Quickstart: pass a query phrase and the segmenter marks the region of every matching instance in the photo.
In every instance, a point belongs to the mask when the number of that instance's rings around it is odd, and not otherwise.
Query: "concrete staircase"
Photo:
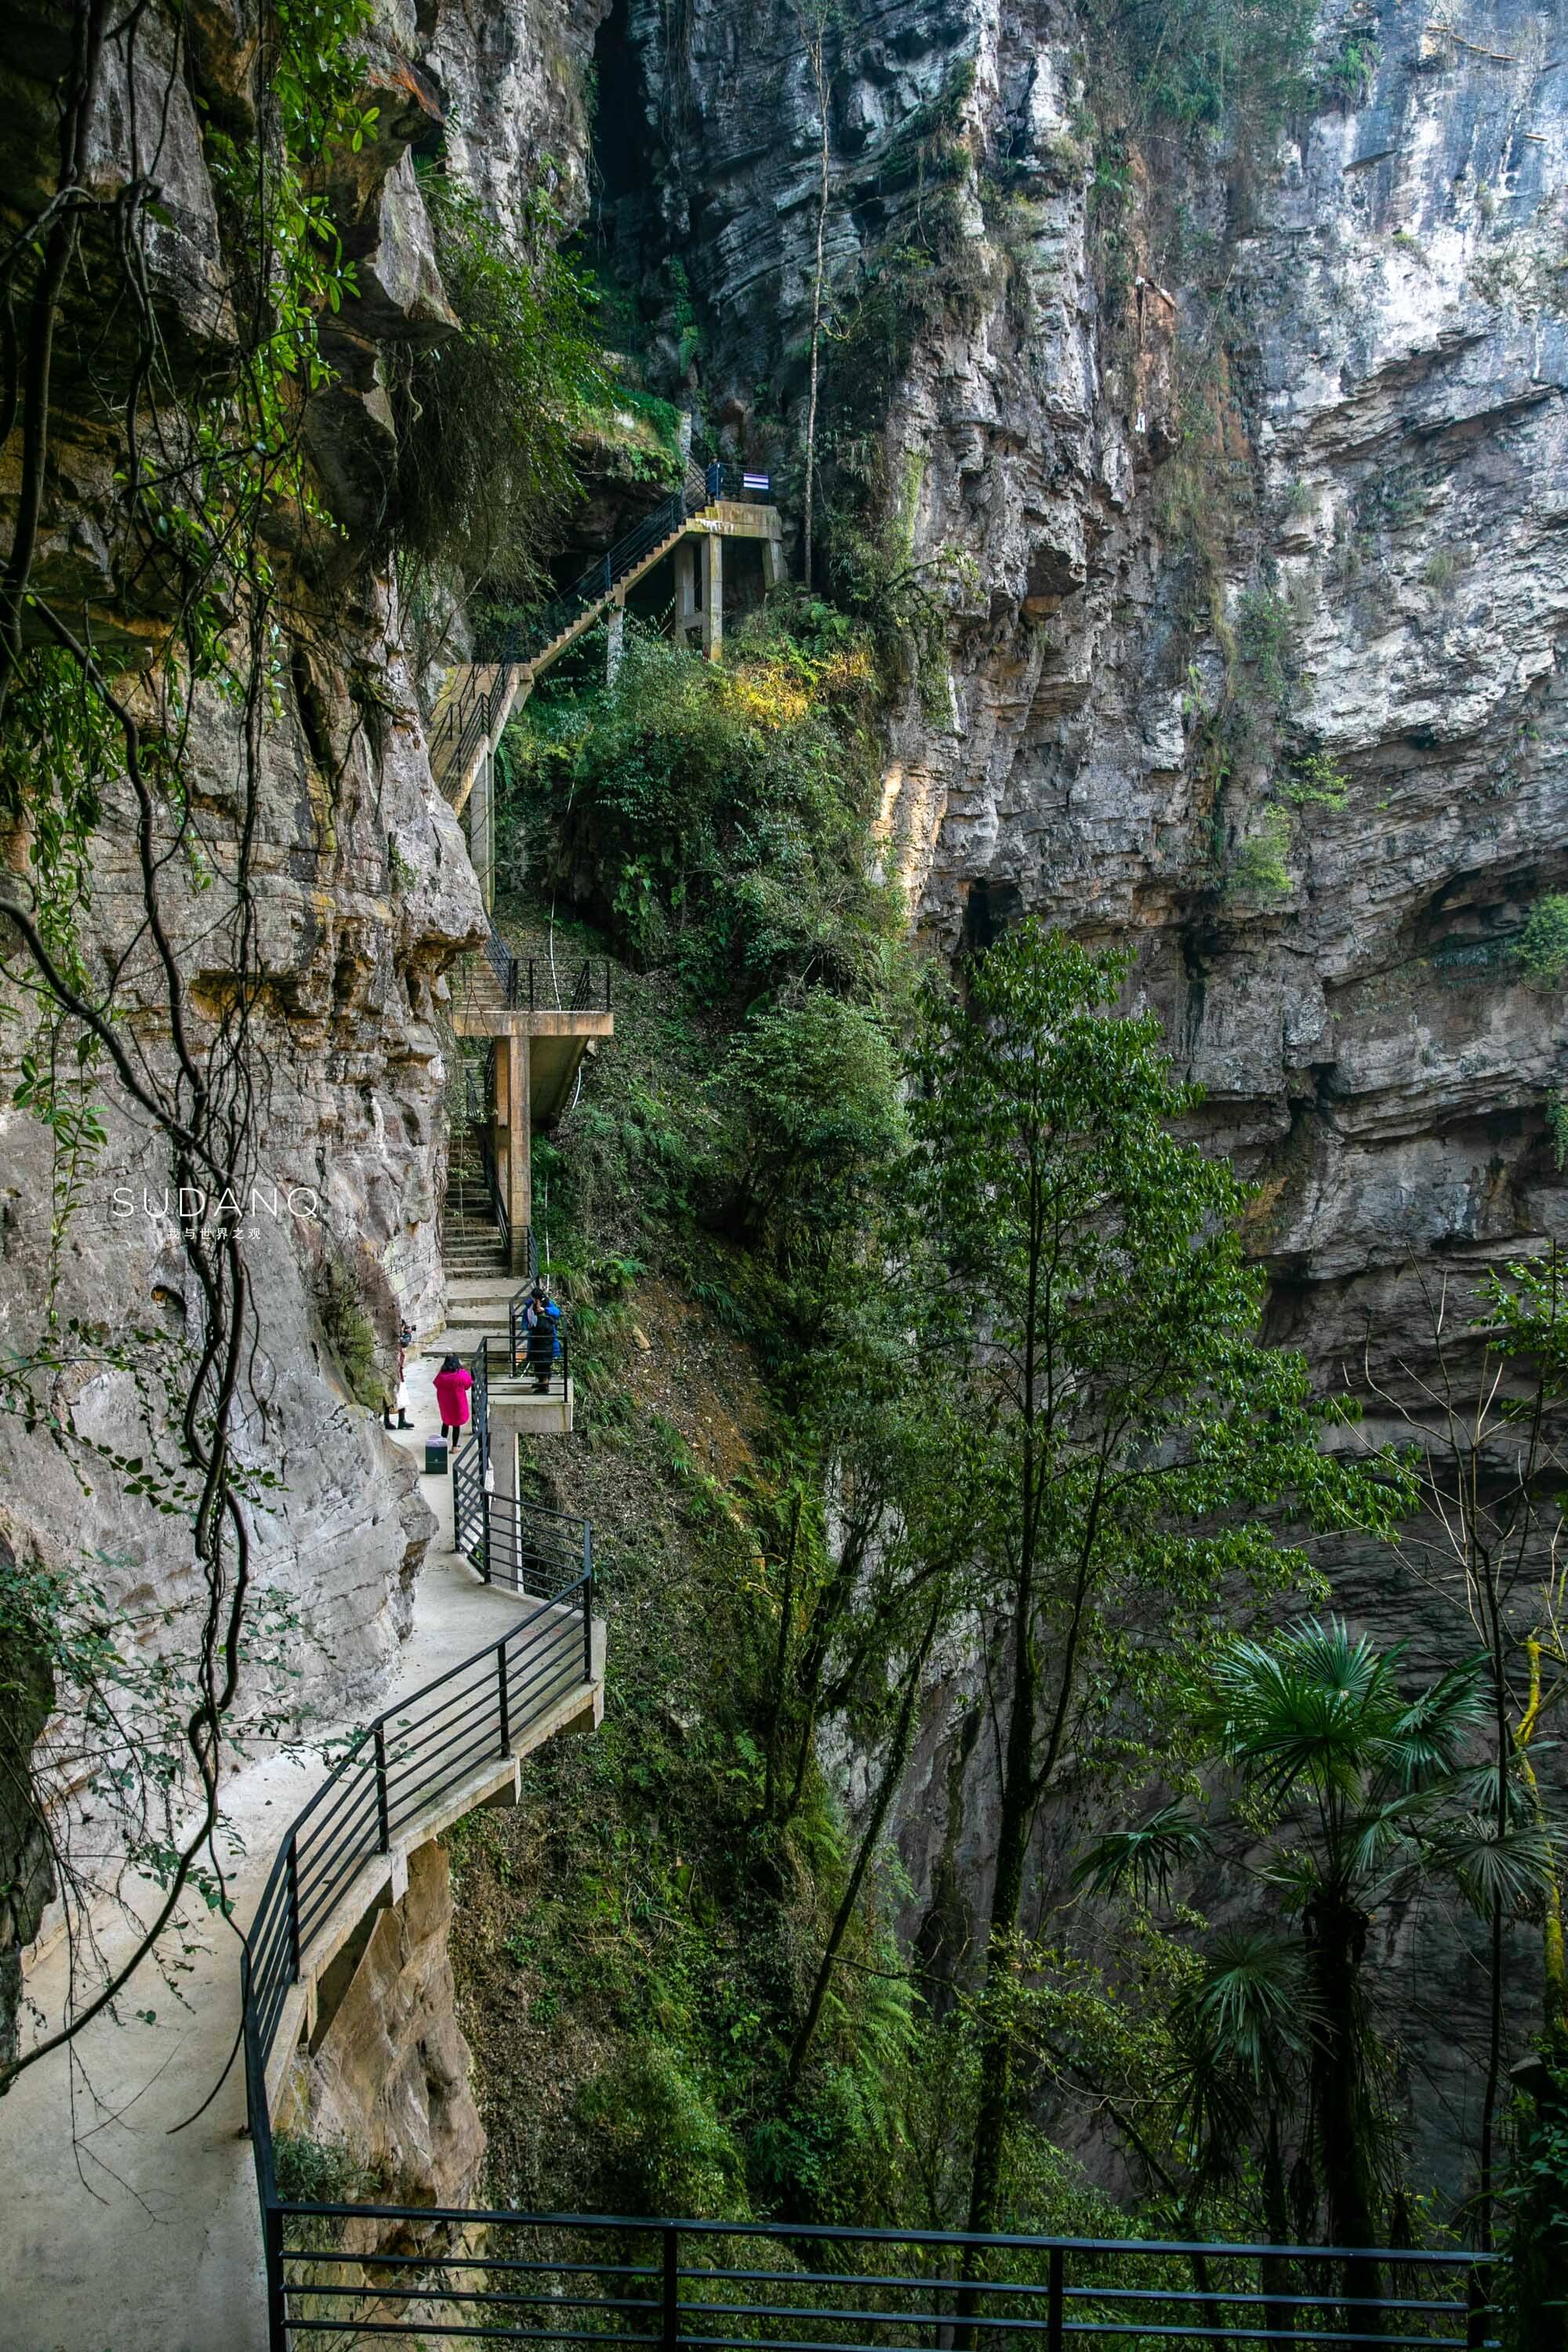
[[[449,1151],[447,1182],[443,1224],[443,1264],[450,1285],[477,1277],[510,1283],[508,1266],[487,1183],[478,1138],[465,1122],[454,1127]]]

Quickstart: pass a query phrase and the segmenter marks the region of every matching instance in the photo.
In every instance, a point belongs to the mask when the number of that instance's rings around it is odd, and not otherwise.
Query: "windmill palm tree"
[[[1378,1906],[1415,1878],[1437,1876],[1456,1885],[1479,1909],[1500,1895],[1513,1906],[1527,1905],[1551,1874],[1551,1839],[1521,1790],[1510,1818],[1499,1822],[1492,1767],[1471,1768],[1467,1754],[1487,1708],[1481,1661],[1465,1662],[1410,1697],[1398,1687],[1398,1649],[1384,1651],[1338,1621],[1310,1619],[1264,1641],[1235,1640],[1213,1665],[1199,1712],[1212,1751],[1231,1775],[1243,1817],[1267,1825],[1264,1858],[1253,1866],[1273,1894],[1283,1925],[1215,1945],[1208,1975],[1188,2003],[1195,2145],[1224,2146],[1234,2131],[1238,2087],[1256,2093],[1256,2118],[1274,2127],[1275,2186],[1282,2178],[1278,2116],[1296,2105],[1303,2116],[1302,2140],[1333,2244],[1359,2250],[1377,2243],[1390,2138],[1382,2057],[1363,1981],[1369,1935]],[[1167,1804],[1143,1824],[1100,1838],[1080,1874],[1101,1891],[1129,1885],[1147,1895],[1213,1843],[1212,1831],[1180,1804]],[[1358,2300],[1378,2294],[1376,2265],[1352,2264],[1346,2293]]]

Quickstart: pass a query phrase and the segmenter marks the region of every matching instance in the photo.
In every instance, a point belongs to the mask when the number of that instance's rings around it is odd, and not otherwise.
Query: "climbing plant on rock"
[[[305,453],[305,412],[330,377],[317,328],[358,290],[323,191],[328,161],[373,135],[377,111],[360,100],[369,0],[268,0],[251,92],[255,131],[239,142],[208,118],[204,141],[227,278],[201,322],[205,364],[194,370],[171,336],[155,262],[167,215],[156,171],[192,67],[181,25],[84,0],[71,14],[52,189],[0,256],[0,299],[14,328],[0,352],[0,446],[16,454],[17,489],[0,581],[0,820],[9,850],[0,898],[0,980],[14,1101],[50,1127],[56,1148],[56,1251],[110,1113],[151,1132],[183,1209],[177,1230],[189,1285],[182,1333],[55,1328],[52,1287],[44,1336],[0,1378],[0,1405],[76,1459],[67,1376],[90,1362],[131,1381],[151,1438],[142,1454],[95,1449],[91,1473],[187,1527],[196,1607],[164,1687],[175,1746],[128,1731],[130,1780],[164,1779],[163,1803],[115,1802],[124,1860],[155,1878],[162,1894],[112,1965],[80,1931],[64,2020],[0,2067],[0,2088],[112,2004],[201,1879],[216,1818],[221,1741],[251,1639],[250,1519],[272,1482],[238,1444],[258,1334],[242,1224],[268,1077],[260,1028],[256,861],[263,734],[290,694],[288,642],[330,627],[298,555],[331,548],[336,530]],[[110,586],[85,599],[44,562],[68,387],[92,346],[113,461]],[[47,1664],[58,1705],[85,1706],[116,1675],[100,1646],[84,1648],[71,1580],[20,1563],[6,1587],[6,1634]],[[134,916],[112,939],[94,923],[95,842],[107,830],[128,845]],[[216,729],[233,770],[218,793],[195,789],[194,748],[200,720]],[[79,1931],[94,1889],[57,1842],[48,1866]],[[222,989],[197,997],[186,930],[193,902]],[[109,273],[120,338],[104,352],[100,302],[78,291]],[[174,1795],[195,1782],[195,1827],[173,1837]],[[58,1841],[58,1815],[43,1801],[33,1814]]]

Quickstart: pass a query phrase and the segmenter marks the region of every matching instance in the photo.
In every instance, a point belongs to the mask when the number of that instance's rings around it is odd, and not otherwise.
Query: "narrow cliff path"
[[[202,2115],[176,2131],[215,2088],[233,2052],[239,2021],[239,1948],[234,1935],[198,1901],[187,1906],[181,1934],[168,1937],[177,1992],[147,1969],[121,2007],[119,2025],[101,2019],[86,2032],[73,2062],[63,2052],[23,2075],[0,2107],[0,2246],[7,2285],[0,2336],[9,2352],[266,2352],[260,2237],[238,2056]],[[519,1612],[515,1598],[480,1585],[451,1550],[450,1480],[422,1482],[441,1525],[416,1589],[414,1628],[382,1705],[413,1690],[492,1640]],[[237,1917],[247,1918],[261,1892],[279,1835],[323,1775],[319,1745],[258,1759],[233,1776],[226,1793],[223,1823],[245,1843],[230,1877]],[[419,1453],[438,1426],[429,1361],[410,1359],[412,1430],[398,1441]],[[49,2016],[64,1995],[65,1949],[58,1946],[28,1974],[28,1995]],[[110,1955],[128,1940],[122,1922],[103,1929]],[[353,1727],[347,1723],[321,1727],[317,1742]]]

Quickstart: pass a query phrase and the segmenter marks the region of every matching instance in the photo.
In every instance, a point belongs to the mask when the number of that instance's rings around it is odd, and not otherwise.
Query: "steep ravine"
[[[1568,88],[1553,50],[1561,16],[1502,1],[1439,21],[1393,6],[1325,12],[1317,54],[1376,32],[1365,96],[1293,115],[1265,152],[1212,152],[1133,131],[1104,36],[1067,7],[853,1],[843,16],[832,92],[827,271],[847,312],[864,268],[917,228],[938,146],[958,207],[948,301],[917,321],[870,425],[906,500],[911,561],[954,555],[949,692],[909,696],[889,730],[887,840],[921,934],[945,950],[1035,907],[1093,940],[1130,940],[1142,987],[1208,1097],[1208,1132],[1263,1183],[1256,1241],[1274,1276],[1273,1325],[1331,1371],[1358,1356],[1369,1313],[1389,1347],[1408,1311],[1401,1265],[1473,1266],[1563,1222],[1544,1108],[1565,1077],[1560,1002],[1522,983],[1508,953],[1530,904],[1567,874],[1557,646],[1568,601],[1562,399],[1568,364],[1561,274]],[[482,921],[462,843],[434,790],[390,581],[345,579],[342,664],[289,674],[267,763],[268,1180],[312,1188],[329,1232],[360,1262],[382,1327],[438,1312],[442,971]],[[792,10],[633,0],[609,15],[601,47],[599,142],[614,144],[616,241],[638,251],[651,314],[683,268],[693,327],[653,337],[651,388],[700,397],[735,450],[781,470],[801,418],[816,185],[815,100]],[[584,88],[600,9],[421,3],[397,9],[375,63],[384,114],[350,225],[368,300],[341,329],[314,451],[353,530],[367,530],[385,484],[384,342],[441,332],[440,290],[407,151],[446,123],[447,152],[493,197],[549,152],[570,214],[594,193]],[[264,1218],[253,1243],[265,1346],[247,1439],[288,1485],[256,1530],[262,1581],[292,1597],[315,1640],[301,1650],[305,1697],[368,1695],[395,1647],[428,1528],[405,1472],[322,1353],[310,1288],[310,1237]],[[189,352],[226,334],[225,269],[194,98],[244,116],[249,13],[203,2],[158,168],[169,209],[155,295]],[[178,1599],[166,1534],[151,1513],[82,1489],[57,1448],[0,1422],[1,1539],[46,1562],[92,1555],[115,1603]],[[61,1311],[115,1326],[184,1313],[167,1217],[109,1215],[115,1187],[163,1189],[130,1122],[117,1118],[66,1251]],[[915,1759],[900,1827],[911,1936],[962,1915],[986,1866],[985,1746],[960,1749],[941,1706]],[[58,594],[113,614],[95,378],[69,385],[46,526],[45,578]],[[35,1337],[51,1214],[47,1139],[11,1108],[0,1112],[0,1335],[19,1349]],[[8,215],[27,205],[59,59],[54,13],[37,7],[6,53],[0,173]],[[130,919],[124,833],[111,815],[100,840],[93,951],[107,953]],[[124,1433],[132,1417],[117,1378],[67,1370],[59,1399],[84,1434]],[[1385,1633],[1413,1614],[1379,1559],[1335,1564],[1345,1601]],[[1314,757],[1345,780],[1328,799],[1281,798]],[[103,184],[139,169],[122,112]],[[1258,887],[1245,845],[1273,840],[1280,878]],[[201,753],[216,791],[226,741],[215,718]],[[350,671],[387,723],[353,726]],[[1219,777],[1215,730],[1241,718]],[[1454,1946],[1452,1998],[1474,1993]]]
[[[955,555],[947,709],[912,690],[891,728],[884,800],[888,844],[920,930],[939,950],[985,939],[1024,908],[1136,951],[1135,982],[1206,1097],[1205,1132],[1261,1185],[1251,1232],[1273,1278],[1269,1327],[1336,1380],[1426,1349],[1421,1286],[1468,1276],[1563,1228],[1564,1192],[1544,1118],[1568,1071],[1562,996],[1525,982],[1511,952],[1531,906],[1568,874],[1561,644],[1568,604],[1563,186],[1568,111],[1558,9],[1328,7],[1313,37],[1321,104],[1299,106],[1260,141],[1181,141],[1142,109],[1110,33],[1071,8],[896,2],[847,12],[833,59],[826,247],[830,315],[824,400],[855,358],[855,318],[911,241],[935,255],[878,413],[885,481],[901,487],[910,559]],[[632,134],[650,189],[613,207],[687,269],[702,344],[692,368],[710,419],[752,461],[789,463],[775,411],[802,426],[820,119],[795,17],[697,0],[679,21],[637,0],[610,21],[636,55],[643,105]],[[987,1879],[994,1800],[987,1741],[974,1741],[962,1669],[934,1704],[901,1801],[906,1933],[958,1966]],[[1406,1915],[1383,1921],[1384,1979],[1421,2058],[1419,2171],[1443,2178],[1476,2077],[1468,2050],[1485,1980],[1463,1921],[1421,1939]],[[1329,1560],[1341,1602],[1425,1666],[1469,1633],[1386,1551]],[[1049,1824],[1041,1829],[1036,1907],[1051,1883]],[[958,230],[928,234],[945,194]]]

